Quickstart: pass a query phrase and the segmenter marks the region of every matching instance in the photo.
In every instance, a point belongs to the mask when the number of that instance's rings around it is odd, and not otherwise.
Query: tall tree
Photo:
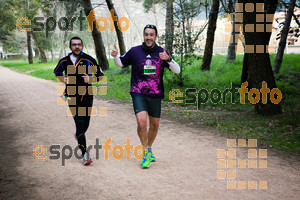
[[[207,25],[207,23],[201,28],[197,31],[196,32],[193,26],[195,18],[199,15],[204,4],[200,1],[196,0],[177,0],[175,1],[174,14],[174,20],[177,25],[175,30],[176,34],[174,36],[178,36],[177,32],[180,32],[181,37],[183,38],[184,54],[193,53],[195,49],[195,44],[198,39],[200,35],[204,30]],[[176,46],[180,46],[179,42],[178,44],[173,44]],[[182,41],[177,39],[176,39],[176,41]]]
[[[55,40],[55,31],[53,31],[51,35],[51,36],[50,44],[51,42],[50,50],[51,56],[51,60],[53,63],[55,59],[54,50],[54,46],[56,41]],[[57,9],[60,3],[59,0],[54,0],[53,3],[53,8],[52,10],[53,16],[56,20],[57,16]],[[44,7],[42,10],[44,11],[42,12],[46,13],[47,18],[49,16],[49,12],[48,10],[45,12],[44,9],[45,11]],[[43,56],[42,59],[43,61]]]
[[[34,39],[36,49],[38,49],[39,62],[40,62],[44,63],[48,61],[46,52],[50,50],[51,55],[51,59],[53,63],[54,61],[54,56],[55,30],[53,31],[47,31],[46,33],[43,31],[34,31],[30,34],[32,34],[33,41]],[[49,17],[53,17],[56,21],[57,17],[57,7],[59,6],[60,2],[59,0],[49,0],[46,2],[41,2],[42,6],[41,5],[39,10],[40,10],[44,17],[44,18],[49,19]],[[49,38],[49,34],[51,38],[50,40]]]
[[[35,54],[35,58],[39,58],[40,54],[40,53],[37,47],[34,48]]]
[[[41,58],[40,62],[45,63],[47,62],[47,57],[45,51],[45,49],[49,49],[50,47],[50,43],[49,38],[48,40],[45,36],[45,33],[43,33],[31,32],[32,37],[35,43],[36,48],[37,47],[40,54]]]
[[[18,16],[16,15],[14,7],[15,7],[16,3],[16,1],[14,0],[10,0],[12,1],[5,1],[0,3],[0,41],[2,42],[4,49],[4,51],[14,50],[18,49],[19,44],[14,44],[10,43],[16,41],[14,40],[10,40],[9,38],[13,37],[13,31],[17,30],[16,29],[16,21]]]
[[[187,42],[186,27],[186,19],[185,10],[186,10],[184,5],[185,5],[182,1],[184,0],[179,0],[179,5],[181,9],[180,8],[182,19],[182,33],[183,39],[184,51],[185,49],[184,53],[186,54],[188,52],[187,47]]]
[[[271,32],[251,32],[245,31],[245,27],[243,30],[245,39],[245,45],[246,45],[244,57],[243,64],[242,82],[248,81],[248,89],[254,88],[258,89],[262,88],[262,84],[265,80],[266,83],[271,92],[273,88],[276,88],[276,84],[272,70],[271,64],[267,47],[269,43]],[[268,93],[267,102],[266,104],[262,103],[262,97],[259,102],[255,104],[255,110],[257,114],[262,115],[273,115],[281,113],[281,104],[273,104],[270,100],[270,93]],[[272,16],[275,12],[279,0],[238,0],[238,2],[244,4],[249,3],[247,5],[259,3],[264,3],[264,15]],[[249,24],[257,25],[255,12],[246,12],[244,9],[243,14],[243,23],[244,27]],[[261,23],[265,28],[269,23],[271,26],[272,22],[265,21]],[[254,47],[254,52],[246,52],[251,50],[250,47]]]
[[[66,56],[66,50],[65,48],[66,40],[68,32],[66,31],[62,31],[58,34],[60,34],[60,40],[61,38],[60,43],[60,47],[61,45],[60,49],[59,58],[64,58],[62,57]]]
[[[219,0],[213,0],[213,2],[209,16],[209,20],[208,24],[207,35],[204,53],[204,57],[203,55],[201,70],[210,70],[210,66],[212,57],[213,49],[214,38],[216,27],[217,20],[219,8]]]
[[[185,27],[186,25],[187,43],[187,53],[192,53],[194,52],[194,48],[195,42],[198,38],[200,34],[199,35],[200,31],[202,33],[203,30],[199,29],[201,30],[197,31],[199,32],[194,34],[194,31],[193,22],[195,18],[196,17],[200,14],[202,6],[202,1],[196,0],[188,0],[190,1],[185,1],[184,4],[185,4],[184,9],[186,20]]]
[[[21,9],[20,13],[24,14],[23,15],[28,17],[28,19],[33,19],[33,18],[37,13],[39,9],[41,4],[38,1],[34,0],[24,0],[21,5],[24,4],[18,9]],[[29,64],[33,64],[33,56],[31,42],[32,35],[32,31],[27,31],[27,42],[28,54],[28,58]],[[23,11],[22,9],[23,6]]]
[[[14,13],[18,20],[22,23],[25,22],[20,18],[26,17],[29,19],[27,20],[32,20],[35,15],[36,15],[41,5],[39,1],[35,0],[26,0],[14,1],[15,0],[11,1],[4,2],[4,6],[8,5],[9,9],[12,9]],[[31,39],[32,39],[31,30],[26,30],[27,33],[26,34],[27,40],[26,38],[27,44],[28,56],[28,60],[29,64],[32,64],[33,62],[33,57]],[[22,24],[22,30],[23,32],[25,28],[30,28],[28,27],[27,27]],[[21,28],[20,26],[17,28]]]
[[[118,25],[118,21],[116,20],[114,20],[114,25],[116,32],[118,40],[119,47],[120,51],[120,54],[123,55],[126,53],[126,49],[125,45],[122,31],[119,29]],[[116,16],[118,20],[118,16],[113,4],[111,0],[106,0],[106,1],[109,11],[113,10],[114,12],[114,16],[110,16],[112,17]]]
[[[281,36],[277,52],[274,63],[274,73],[279,73],[280,68],[283,58],[284,51],[286,44],[286,42],[290,27],[291,19],[293,15],[294,11],[295,4],[296,0],[291,0],[289,3],[289,5],[285,18],[284,26],[282,30],[281,31]]]
[[[173,53],[173,46],[174,28],[174,19],[173,14],[174,16],[173,9],[174,11],[173,4],[174,0],[167,0],[166,3],[167,8],[166,9],[166,24],[165,22],[166,27],[165,44],[166,49],[167,49],[172,56]]]
[[[27,44],[28,56],[28,60],[29,64],[33,64],[33,56],[31,40],[31,33],[30,31],[26,31],[27,39]]]
[[[92,23],[92,36],[94,41],[96,53],[96,55],[99,64],[102,69],[105,70],[109,69],[109,64],[106,55],[106,53],[103,40],[102,37],[101,32],[97,30],[96,26],[96,22],[95,19]],[[86,16],[89,16],[89,14],[93,9],[91,2],[91,0],[82,0]]]
[[[225,12],[231,16],[232,16],[232,19],[229,20],[232,20],[232,30],[231,34],[232,38],[232,41],[229,42],[228,47],[227,54],[226,63],[233,61],[236,59],[236,43],[237,43],[235,35],[239,34],[240,31],[238,30],[236,30],[235,26],[236,22],[235,17],[235,1],[237,0],[231,0],[225,1],[227,0],[222,0],[220,1]]]

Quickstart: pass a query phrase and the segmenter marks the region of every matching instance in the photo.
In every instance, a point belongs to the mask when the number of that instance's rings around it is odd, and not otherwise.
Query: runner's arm
[[[98,82],[103,78],[99,78],[105,75],[104,74],[100,66],[98,64],[97,66],[97,71],[95,75],[97,78],[97,82]]]
[[[65,70],[64,64],[63,63],[67,60],[61,59],[54,70],[54,73],[57,78],[62,82],[66,82],[65,83],[67,82],[66,77],[64,74]]]
[[[124,66],[119,56],[115,56],[117,57],[114,57],[114,62],[117,67],[123,67]]]
[[[90,59],[93,68],[94,68],[93,72],[97,79],[97,81],[98,83],[100,79],[103,79],[99,77],[105,76],[104,75],[104,74],[101,67],[100,67],[95,59],[91,57]]]
[[[179,64],[172,59],[169,63],[168,61],[169,67],[169,69],[173,72],[177,74],[180,73],[180,68]]]

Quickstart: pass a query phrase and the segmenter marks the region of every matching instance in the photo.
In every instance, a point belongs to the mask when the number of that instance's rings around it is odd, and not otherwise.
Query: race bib
[[[156,74],[156,66],[148,65],[144,65],[144,74],[147,75],[151,75]]]

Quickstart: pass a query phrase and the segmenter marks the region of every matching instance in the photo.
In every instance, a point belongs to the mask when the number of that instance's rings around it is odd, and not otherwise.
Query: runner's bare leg
[[[160,118],[153,117],[149,116],[150,126],[148,132],[148,146],[150,146],[151,147],[157,135],[159,124],[159,122]]]
[[[137,130],[140,140],[142,144],[145,148],[147,147],[147,143],[148,139],[147,134],[147,113],[146,111],[142,111],[136,114],[137,123],[138,125]]]

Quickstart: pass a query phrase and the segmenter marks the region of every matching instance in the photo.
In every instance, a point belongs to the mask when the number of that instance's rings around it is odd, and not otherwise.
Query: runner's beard
[[[81,51],[78,49],[79,50],[76,49],[72,51],[72,53],[74,56],[78,56],[83,52]],[[78,52],[80,53],[75,53]]]

